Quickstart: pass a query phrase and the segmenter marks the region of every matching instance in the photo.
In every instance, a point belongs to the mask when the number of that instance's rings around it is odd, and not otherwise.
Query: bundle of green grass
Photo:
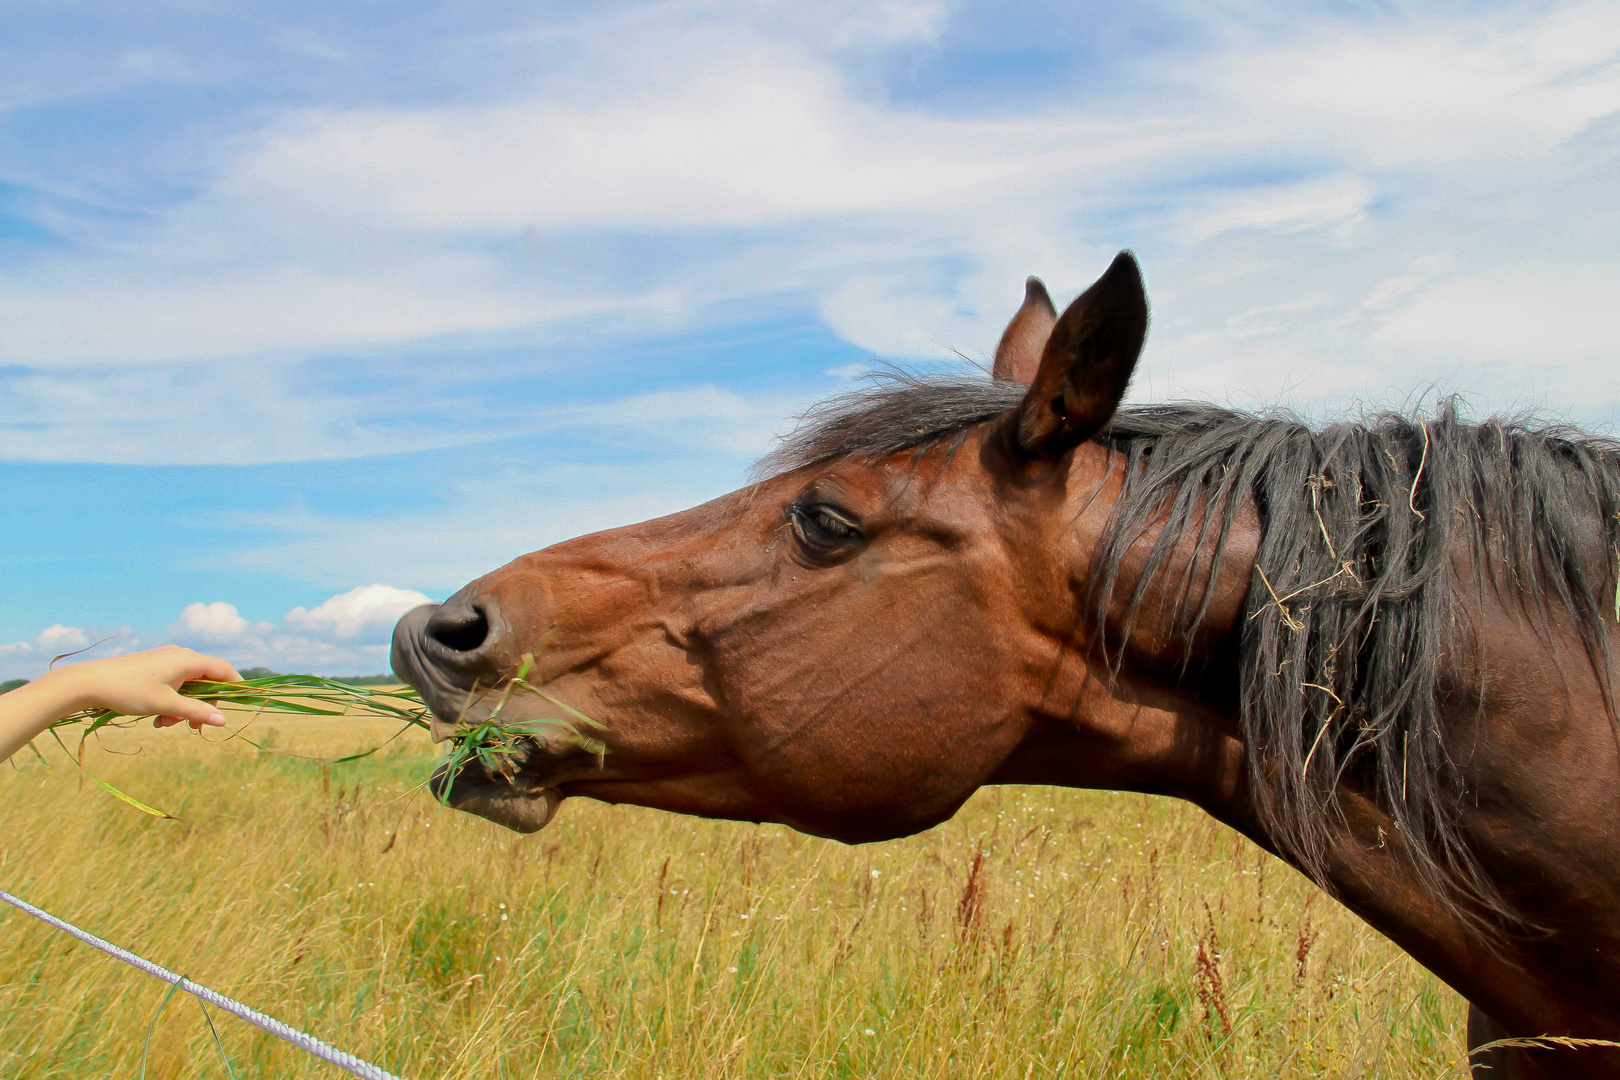
[[[446,792],[457,773],[475,763],[493,772],[510,774],[525,740],[540,739],[565,743],[600,756],[606,747],[586,731],[601,730],[601,725],[527,681],[536,661],[529,653],[516,674],[502,686],[471,692],[461,714],[450,725],[445,767],[447,782],[437,790]],[[179,687],[180,694],[239,711],[332,717],[371,716],[397,720],[402,726],[392,738],[369,750],[326,761],[331,764],[358,760],[373,754],[412,728],[431,729],[435,717],[416,691],[409,687],[378,685],[368,678],[367,685],[310,675],[265,674],[235,682],[196,680]],[[51,733],[66,752],[58,731],[76,728],[80,734],[78,753],[73,755],[82,767],[85,740],[105,727],[125,725],[149,718],[103,709],[89,709],[69,715],[52,725]],[[561,715],[510,720],[503,715],[518,694],[541,701]],[[155,816],[169,817],[92,776],[96,783],[119,799]],[[493,695],[496,704],[480,719],[469,719],[467,712]],[[236,729],[230,733],[260,751],[273,752]]]

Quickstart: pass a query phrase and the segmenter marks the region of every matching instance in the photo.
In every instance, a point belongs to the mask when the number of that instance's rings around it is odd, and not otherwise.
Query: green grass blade
[[[153,807],[125,793],[84,769],[84,774],[105,791],[121,801],[147,814],[161,819],[172,820],[181,820],[174,816]]]

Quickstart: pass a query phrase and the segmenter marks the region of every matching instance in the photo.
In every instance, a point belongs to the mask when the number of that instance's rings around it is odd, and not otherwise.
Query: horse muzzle
[[[459,593],[442,605],[422,605],[406,613],[397,623],[393,633],[390,662],[396,674],[419,693],[434,714],[433,735],[436,742],[449,737],[457,720],[463,717],[481,693],[497,686],[509,664],[503,646],[512,633],[492,603],[474,601]]]
[[[522,777],[490,773],[476,763],[469,763],[451,776],[449,760],[436,767],[428,787],[441,801],[455,809],[475,815],[517,832],[528,834],[540,831],[552,820],[565,797],[560,789],[525,781]]]
[[[433,713],[431,728],[435,743],[452,737],[459,722],[486,713],[498,696],[493,692],[505,674],[502,645],[511,632],[491,603],[472,601],[459,594],[443,605],[424,605],[410,611],[395,625],[390,660],[396,674],[419,693]],[[564,797],[559,787],[539,778],[557,765],[543,741],[526,740],[529,745],[508,770],[493,770],[476,760],[464,761],[452,772],[450,758],[440,763],[428,784],[440,802],[522,833],[537,832],[551,821]]]

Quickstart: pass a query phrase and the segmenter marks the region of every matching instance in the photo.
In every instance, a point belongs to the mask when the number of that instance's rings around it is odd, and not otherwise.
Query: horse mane
[[[1518,923],[1473,857],[1456,821],[1467,792],[1446,736],[1456,743],[1459,688],[1447,682],[1446,657],[1477,656],[1486,626],[1470,626],[1465,589],[1480,595],[1513,582],[1510,600],[1549,639],[1555,619],[1573,621],[1598,679],[1612,720],[1616,715],[1606,616],[1620,609],[1620,443],[1565,426],[1515,419],[1464,420],[1455,401],[1445,401],[1429,415],[1386,413],[1316,425],[1286,412],[1248,413],[1201,403],[1123,407],[1096,439],[1118,451],[1124,485],[1091,563],[1091,605],[1100,626],[1113,607],[1127,553],[1149,532],[1159,532],[1107,653],[1117,672],[1124,638],[1158,576],[1170,565],[1189,567],[1170,593],[1189,644],[1212,597],[1194,592],[1189,560],[1171,557],[1189,539],[1220,565],[1239,508],[1252,499],[1263,529],[1241,629],[1238,715],[1261,820],[1282,850],[1321,880],[1343,781],[1373,799],[1411,843],[1403,845],[1423,886],[1467,919]],[[844,456],[874,459],[937,444],[959,447],[969,430],[1016,407],[1026,390],[1019,384],[891,373],[813,408],[759,468],[764,475]],[[1457,580],[1458,554],[1473,568],[1473,581]]]

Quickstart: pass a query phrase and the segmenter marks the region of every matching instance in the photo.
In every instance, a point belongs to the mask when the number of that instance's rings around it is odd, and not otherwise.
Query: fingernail
[[[217,726],[224,726],[226,719],[222,713],[215,711],[206,718],[207,723]]]

